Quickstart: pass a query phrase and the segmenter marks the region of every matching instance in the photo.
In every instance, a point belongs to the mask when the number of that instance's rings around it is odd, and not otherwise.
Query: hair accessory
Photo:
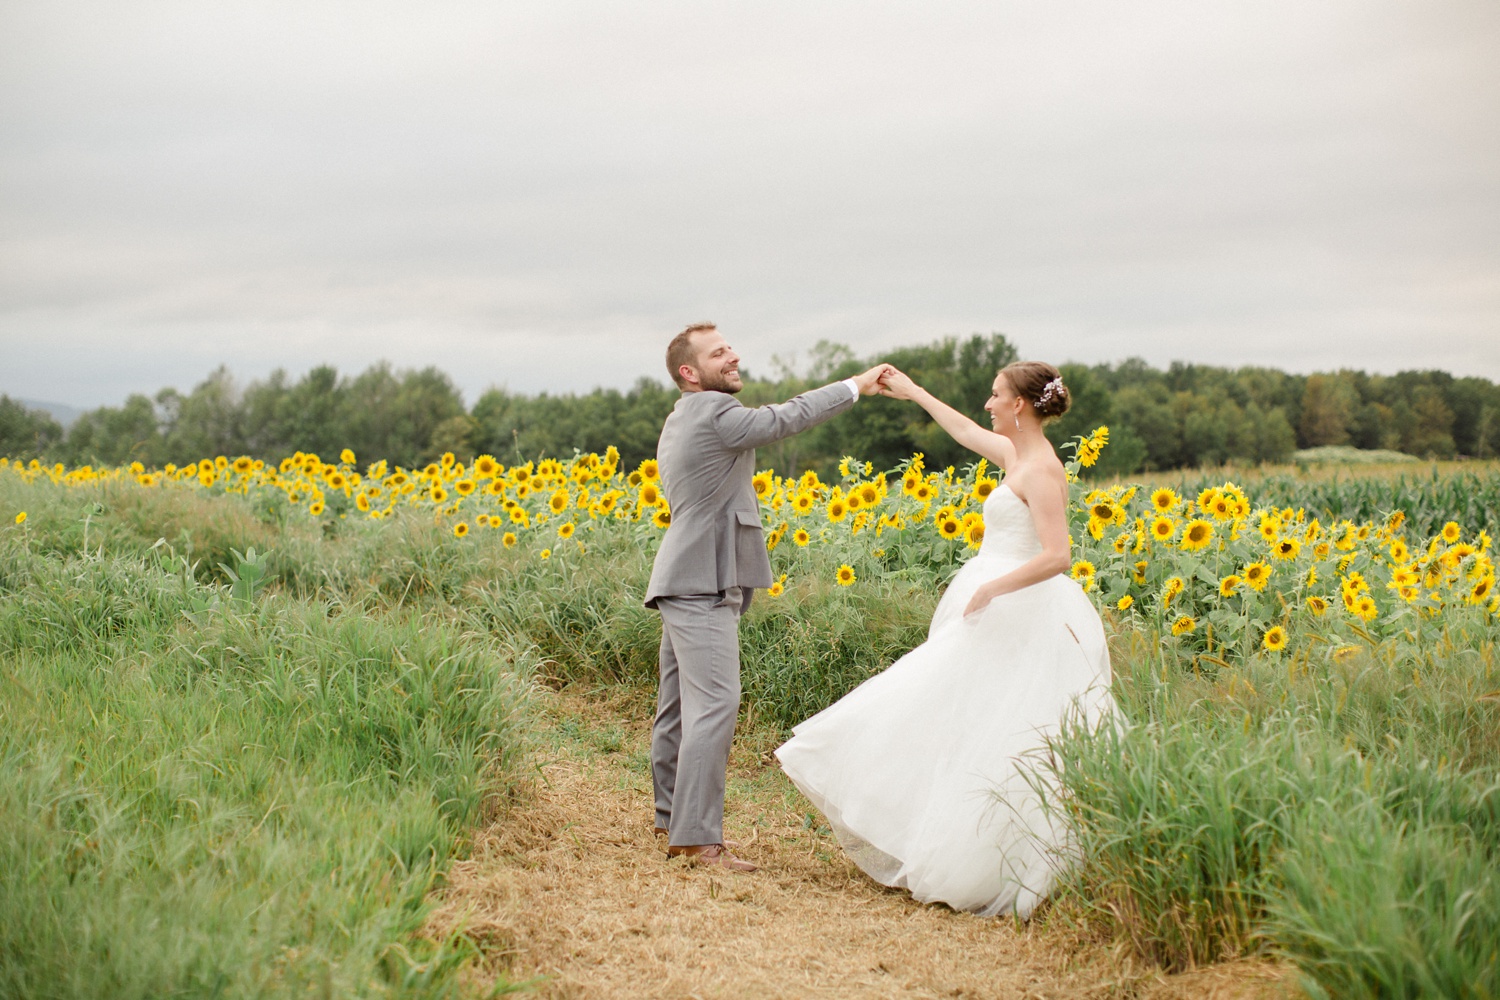
[[[1041,409],[1055,397],[1066,397],[1067,390],[1060,376],[1053,379],[1046,384],[1038,398],[1032,403],[1037,409]]]

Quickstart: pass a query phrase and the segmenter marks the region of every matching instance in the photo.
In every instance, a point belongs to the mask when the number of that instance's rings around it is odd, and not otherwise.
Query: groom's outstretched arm
[[[868,395],[878,391],[878,379],[888,366],[879,365],[861,375],[807,392],[783,403],[748,409],[727,395],[714,415],[714,427],[726,446],[736,450],[764,446],[814,426],[850,408],[860,395]]]

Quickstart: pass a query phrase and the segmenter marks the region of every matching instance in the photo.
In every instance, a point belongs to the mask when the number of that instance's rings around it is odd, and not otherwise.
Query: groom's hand
[[[854,377],[855,382],[859,389],[861,395],[873,395],[880,391],[880,379],[889,372],[895,371],[894,367],[887,364],[879,364],[862,374]]]

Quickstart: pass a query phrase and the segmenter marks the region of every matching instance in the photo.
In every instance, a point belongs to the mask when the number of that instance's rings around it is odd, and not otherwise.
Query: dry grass
[[[1263,963],[1237,963],[1170,978],[1121,966],[1107,946],[1067,940],[1065,932],[924,906],[866,879],[841,853],[825,828],[809,820],[808,805],[770,761],[766,736],[739,741],[732,759],[726,834],[745,843],[738,853],[763,867],[753,875],[737,875],[669,860],[653,833],[647,748],[649,708],[638,696],[603,697],[553,696],[535,752],[541,763],[533,790],[515,809],[477,837],[472,858],[454,865],[431,929],[440,935],[462,927],[485,948],[485,963],[476,973],[535,979],[538,995],[559,998],[1079,997],[1252,998],[1288,996],[1282,971]]]

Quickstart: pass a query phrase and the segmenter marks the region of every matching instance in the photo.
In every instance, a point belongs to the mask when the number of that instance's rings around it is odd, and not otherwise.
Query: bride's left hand
[[[986,587],[980,587],[975,592],[965,608],[964,617],[967,618],[978,613],[986,608],[995,595]]]

